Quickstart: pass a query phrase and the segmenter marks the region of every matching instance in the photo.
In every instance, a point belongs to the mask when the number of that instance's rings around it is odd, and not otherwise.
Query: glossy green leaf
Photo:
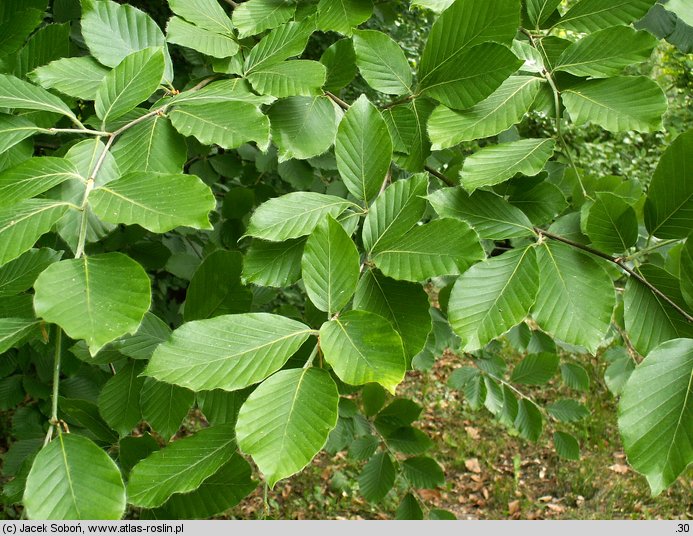
[[[242,78],[234,78],[213,82],[198,90],[190,89],[170,98],[169,103],[182,104],[212,104],[226,102],[244,102],[257,105],[266,104],[271,104],[275,99],[270,96],[259,96],[252,91],[250,86],[246,80]]]
[[[585,392],[589,391],[590,383],[590,378],[584,367],[575,363],[562,363],[560,366],[561,376],[564,383],[572,389]]]
[[[241,4],[233,10],[232,20],[238,31],[239,37],[243,38],[251,35],[255,35],[265,30],[275,28],[291,19],[296,9],[296,5],[292,2],[285,0],[250,0]]]
[[[299,95],[308,96],[320,94],[326,79],[326,69],[320,62],[309,60],[293,60],[278,63],[255,69],[247,78],[258,93],[271,95],[278,98],[282,98]]]
[[[200,320],[228,314],[249,312],[252,301],[252,294],[250,290],[241,284],[242,256],[239,252],[233,251],[217,250],[206,257],[194,273],[187,290],[184,313],[184,321]]]
[[[664,6],[666,10],[672,12],[677,15],[677,17],[687,24],[689,26],[693,27],[693,7],[688,3],[683,0],[669,0]]]
[[[357,198],[367,202],[377,195],[389,168],[392,157],[392,144],[387,126],[378,110],[362,95],[349,109],[340,123],[335,143],[335,155],[339,172],[349,192]]]
[[[233,38],[228,35],[224,35],[189,23],[178,17],[172,17],[169,21],[166,28],[167,34],[166,38],[168,42],[193,49],[203,54],[216,58],[225,58],[233,56],[239,51],[239,45]]]
[[[413,457],[405,460],[400,464],[404,475],[407,480],[414,488],[421,489],[433,489],[444,484],[445,478],[443,471],[439,464],[431,458],[425,457]]]
[[[513,426],[518,430],[521,437],[535,443],[541,435],[543,427],[543,418],[538,408],[535,403],[527,399],[520,399],[518,403],[518,412]]]
[[[538,325],[549,334],[568,343],[582,346],[594,353],[609,329],[612,313],[615,303],[615,291],[610,277],[602,267],[589,256],[562,244],[546,243],[538,248],[538,260],[540,271],[540,282],[538,295],[532,313]]]
[[[0,74],[0,107],[17,109],[46,111],[60,114],[71,118],[75,118],[74,114],[66,104],[59,98],[53,95],[44,89],[19,79],[11,75],[4,74]]]
[[[311,333],[310,329],[302,323],[277,315],[265,313],[244,314],[220,316],[206,320],[187,322],[173,332],[171,338],[156,349],[144,373],[161,381],[186,387],[195,391],[216,389],[237,390],[259,382],[281,368],[306,340]]]
[[[151,300],[150,280],[143,268],[124,254],[114,252],[61,261],[50,266],[36,279],[34,305],[37,315],[49,322],[59,324],[72,339],[85,339],[92,357],[106,344],[127,333],[136,332],[145,313],[149,309]]]
[[[610,392],[616,396],[620,395],[635,367],[635,362],[629,351],[625,347],[617,346],[606,351],[604,357],[609,364],[604,373],[604,380]]]
[[[168,339],[171,333],[171,328],[154,314],[147,312],[144,316],[139,328],[134,335],[127,335],[109,344],[108,348],[116,350],[121,354],[132,358],[142,360],[149,359],[157,346]]]
[[[577,126],[592,122],[611,132],[627,130],[635,130],[643,132],[652,132],[660,129],[662,125],[662,116],[667,109],[666,97],[656,82],[644,76],[622,76],[598,80],[589,80],[570,87],[562,92],[563,102],[570,117]]]
[[[553,434],[554,447],[557,453],[561,458],[569,460],[579,460],[580,456],[579,444],[575,437],[567,433],[558,431]]]
[[[452,109],[467,109],[488,97],[524,63],[506,46],[496,43],[483,43],[473,47],[465,49],[456,55],[455,59],[439,66],[419,84],[419,92],[433,98]]]
[[[676,339],[667,342],[652,350],[643,362],[636,367],[624,389],[619,405],[619,426],[628,460],[636,470],[646,476],[653,494],[657,495],[673,483],[676,479],[693,461],[693,440],[690,424],[693,420],[693,398],[690,393],[693,380],[693,339]]]
[[[382,500],[393,487],[396,475],[395,467],[389,454],[381,452],[374,455],[367,463],[358,477],[359,489],[362,495],[370,502],[378,502]]]
[[[222,34],[231,34],[233,30],[233,26],[231,20],[226,14],[217,0],[169,0],[169,5],[172,11],[177,15],[196,25],[211,31]]]
[[[172,174],[182,172],[187,158],[187,150],[185,139],[173,127],[168,119],[159,115],[155,115],[129,129],[119,136],[111,151],[114,159],[121,173],[126,174],[132,171],[143,171]]]
[[[141,410],[141,418],[148,422],[152,428],[158,432],[163,438],[168,439],[177,432],[183,420],[187,415],[194,402],[195,397],[193,392],[180,386],[159,382],[151,378],[145,378],[139,397],[139,406]]]
[[[305,159],[320,155],[328,150],[334,142],[337,132],[338,119],[336,110],[330,100],[325,97],[304,97],[298,96],[285,99],[278,102],[269,109],[268,116],[270,120],[272,138],[279,150],[279,158],[280,162],[288,160],[292,158]]]
[[[627,25],[643,17],[654,4],[656,0],[582,0],[572,6],[557,24],[566,29],[578,32],[594,32],[620,25]]]
[[[504,131],[520,121],[530,108],[541,88],[542,80],[536,77],[526,76],[512,76],[503,82],[500,87],[484,100],[464,111],[456,111],[444,106],[437,107],[433,112],[428,123],[428,132],[434,149],[441,149],[453,146],[461,142],[492,136]]]
[[[289,22],[273,30],[263,37],[252,49],[246,57],[244,68],[246,76],[256,70],[278,63],[291,57],[301,55],[307,43],[309,37],[315,29],[314,17],[309,17],[299,22]]]
[[[280,197],[271,199],[258,207],[251,217],[246,233],[250,236],[272,241],[281,241],[302,236],[309,235],[327,215],[337,217],[349,207],[351,203],[342,198],[313,192],[294,192]]]
[[[660,238],[684,238],[690,233],[693,216],[693,175],[691,159],[693,154],[693,130],[689,130],[675,139],[662,155],[650,183],[645,204],[645,223],[648,230],[651,234]]]
[[[386,436],[385,440],[389,447],[398,452],[408,455],[418,455],[423,453],[433,447],[433,441],[423,432],[415,428],[409,426],[405,426],[399,428]]]
[[[320,340],[325,359],[333,368],[338,377],[347,384],[360,385],[371,382],[377,382],[394,394],[397,385],[403,380],[406,368],[404,352],[401,338],[386,319],[373,313],[362,311],[351,311],[323,324],[320,330]]]
[[[693,308],[693,233],[687,237],[686,242],[681,251],[680,262],[680,270],[679,268],[681,293],[685,301],[692,310]],[[2,292],[2,287],[0,283],[0,295]],[[0,275],[0,280],[2,279]]]
[[[260,286],[283,287],[291,285],[301,279],[301,261],[304,249],[305,239],[289,239],[281,242],[268,242],[260,240],[253,241],[244,258],[243,267],[243,277],[246,281]]]
[[[269,142],[269,122],[266,116],[254,105],[246,102],[236,101],[227,101],[213,104],[186,104],[175,107],[169,114],[169,119],[178,132],[186,136],[193,136],[200,142],[206,145],[216,144],[225,149],[232,149],[248,142],[255,141],[261,149],[265,149]]]
[[[357,73],[356,57],[353,45],[351,39],[341,39],[333,44],[324,51],[319,61],[326,66],[327,74],[327,78],[324,86],[326,90],[333,92],[337,92],[351,82],[355,77]]]
[[[328,215],[325,220],[316,227],[307,240],[302,259],[302,272],[306,293],[317,308],[328,313],[330,317],[341,310],[349,301],[353,295],[359,278],[359,268],[360,262],[358,250],[353,242],[340,223]]]
[[[95,100],[101,82],[109,71],[90,56],[83,56],[79,57],[69,57],[58,59],[46,65],[38,67],[29,74],[29,78],[34,82],[47,89],[54,89],[69,96],[87,100]]]
[[[401,501],[395,513],[395,519],[400,520],[423,520],[423,512],[415,496],[411,493],[407,493]]]
[[[425,170],[426,160],[431,155],[431,143],[426,129],[426,125],[434,108],[434,102],[427,99],[416,99],[409,103],[400,105],[384,111],[384,117],[390,115],[391,119],[387,125],[392,125],[391,134],[393,141],[393,146],[397,152],[395,154],[395,162],[402,168],[412,172],[421,172]]]
[[[239,445],[243,452],[251,455],[271,488],[278,481],[294,474],[304,468],[325,445],[329,433],[337,424],[339,396],[336,385],[327,372],[316,368],[283,370],[264,382],[252,393],[243,405],[239,414],[236,429]]]
[[[361,75],[372,88],[383,93],[397,95],[411,92],[412,78],[411,68],[401,48],[394,40],[384,33],[374,30],[356,30],[353,37],[353,44],[357,66]]]
[[[399,281],[383,276],[373,270],[367,270],[360,279],[354,298],[354,309],[368,311],[376,314],[388,320],[401,337],[408,362],[423,349],[432,327],[429,311],[429,304],[428,297],[421,285]]]
[[[238,414],[242,405],[254,389],[252,387],[237,391],[230,392],[218,389],[209,391],[198,392],[196,395],[198,405],[210,424],[236,423]]]
[[[324,31],[335,31],[347,35],[351,35],[353,28],[369,19],[373,11],[373,5],[371,0],[321,0],[318,4],[318,28]]]
[[[562,422],[573,422],[581,420],[590,415],[590,413],[585,406],[574,400],[567,399],[563,399],[548,405],[546,409],[551,416]]]
[[[606,253],[623,253],[635,244],[638,237],[638,227],[637,216],[634,209],[621,196],[608,192],[598,192],[595,196],[595,202],[590,206],[586,217],[583,221],[584,230],[596,248]]]
[[[606,78],[620,74],[625,67],[647,60],[658,41],[648,32],[635,30],[630,27],[622,27],[613,27],[588,35],[567,47],[558,60],[554,68],[557,71],[564,71],[577,76],[597,78]]]
[[[25,341],[28,335],[34,332],[38,327],[39,321],[34,319],[26,318],[0,318],[0,354],[1,354]]]
[[[128,502],[136,506],[151,508],[162,506],[173,494],[190,492],[197,489],[206,479],[214,474],[230,460],[235,450],[234,432],[232,425],[218,425],[201,430],[193,435],[174,442],[162,449],[155,452],[135,465],[130,474],[127,490]]]
[[[46,268],[60,259],[62,253],[48,248],[42,248],[40,249],[31,249],[23,254],[15,260],[0,267],[0,297],[12,296],[31,288],[39,274]]]
[[[18,165],[0,173],[0,207],[9,206],[47,191],[67,180],[84,180],[73,165],[67,159],[52,157],[35,157],[27,160]]]
[[[65,202],[41,199],[27,199],[10,207],[0,208],[0,266],[14,259],[32,247],[38,238],[50,230],[53,226],[68,210],[70,204]]]
[[[23,501],[28,519],[45,520],[49,519],[66,520],[120,519],[125,512],[126,502],[125,489],[119,469],[110,457],[90,440],[76,434],[61,434],[37,454],[27,478]]]
[[[139,376],[145,365],[132,360],[119,370],[103,387],[100,393],[98,401],[99,413],[109,426],[118,432],[121,437],[128,435],[142,418],[140,403],[140,396],[144,383],[144,378]]]
[[[4,114],[0,114],[0,154],[5,152],[14,147],[22,141],[39,131],[39,127],[33,123],[21,117]]]
[[[18,53],[14,62],[14,75],[20,78],[25,78],[28,73],[37,67],[48,64],[50,62],[70,54],[70,27],[66,24],[46,24],[40,28],[29,38],[27,42]]]
[[[432,221],[425,225],[414,227],[399,239],[390,242],[372,256],[373,262],[384,274],[395,279],[415,282],[442,275],[457,275],[463,272],[476,261],[484,259],[484,253],[475,231],[463,222],[454,219],[444,218]],[[448,237],[444,243],[438,239],[442,236]]]
[[[535,302],[539,284],[539,269],[534,248],[530,247],[523,249],[515,249],[472,266],[456,281],[449,299],[448,312],[451,327],[460,337],[465,351],[477,350],[484,347],[491,341],[525,319]]]
[[[528,176],[537,175],[544,167],[546,163],[553,154],[555,143],[552,139],[540,139],[528,138],[484,148],[466,158],[460,176],[460,182],[470,194],[477,188],[494,185],[503,182],[519,173]]]
[[[536,28],[540,28],[543,23],[552,15],[562,0],[526,0],[525,4],[526,4],[527,15]]]
[[[104,221],[114,223],[138,224],[154,232],[162,233],[180,226],[188,226],[203,229],[211,229],[207,214],[215,208],[216,202],[211,190],[198,178],[192,175],[143,172],[132,172],[92,191],[89,198],[90,204],[95,214]]]
[[[470,196],[460,187],[440,189],[427,197],[435,211],[443,218],[456,218],[466,222],[484,239],[501,239],[533,235],[532,223],[522,211],[510,204],[501,197],[491,192],[485,191],[477,191]]]
[[[514,382],[527,385],[542,385],[549,381],[556,373],[558,369],[559,359],[557,355],[548,353],[543,353],[539,354],[531,354],[526,357],[514,368],[510,379]]]
[[[22,45],[31,33],[41,22],[43,18],[43,10],[38,9],[34,9],[29,6],[25,9],[21,6],[14,6],[16,10],[7,14],[12,16],[0,21],[0,56],[6,56],[17,51]]]

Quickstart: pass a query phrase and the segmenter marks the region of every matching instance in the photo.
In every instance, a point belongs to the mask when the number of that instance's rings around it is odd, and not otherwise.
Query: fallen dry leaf
[[[481,436],[480,437],[480,433],[478,429],[470,426],[468,426],[464,428],[467,434],[471,439],[475,440],[479,440]]]
[[[625,474],[629,472],[629,469],[627,465],[621,464],[614,464],[610,466],[609,465],[609,469],[614,472],[620,474]]]
[[[475,473],[481,473],[481,469],[479,461],[477,458],[472,458],[465,461],[465,466],[468,471]]]
[[[515,500],[508,503],[508,509],[509,513],[511,516],[515,514],[520,512],[520,502],[519,500]]]

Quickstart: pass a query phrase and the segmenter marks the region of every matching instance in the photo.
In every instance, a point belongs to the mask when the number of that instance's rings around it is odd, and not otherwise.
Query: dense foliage
[[[0,407],[12,411],[11,446],[4,459],[4,504],[21,504],[28,518],[117,519],[132,511],[142,518],[207,518],[231,508],[264,481],[266,487],[302,470],[323,448],[364,461],[358,488],[367,501],[379,502],[400,478],[406,486],[396,517],[446,519],[451,513],[423,506],[417,490],[442,485],[444,470],[427,453],[432,441],[414,424],[422,408],[395,393],[409,369],[429,369],[437,355],[448,346],[467,358],[449,379],[473,408],[485,406],[511,433],[536,442],[548,427],[558,456],[574,460],[580,453],[570,425],[588,413],[576,398],[539,402],[523,390],[560,376],[577,394],[589,391],[589,377],[573,354],[600,352],[610,364],[604,380],[619,399],[619,426],[629,462],[659,494],[693,462],[693,131],[673,123],[661,132],[668,101],[651,73],[634,71],[664,38],[687,54],[693,45],[693,11],[683,0],[577,0],[416,0],[413,9],[433,21],[421,52],[407,35],[388,36],[388,23],[404,6],[367,0],[249,1],[172,0],[152,13],[104,0],[4,0],[0,6]],[[588,147],[585,130],[636,146],[647,139],[666,145],[652,171],[613,165],[595,143]],[[501,336],[526,357],[511,371],[497,351]]]

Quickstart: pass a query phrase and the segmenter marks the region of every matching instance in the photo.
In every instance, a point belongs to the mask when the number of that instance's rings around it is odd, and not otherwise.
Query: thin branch
[[[61,364],[62,342],[62,329],[57,325],[55,325],[55,346],[52,391],[51,408],[51,416],[49,422],[49,428],[44,441],[44,446],[48,444],[52,439],[54,428],[57,427],[59,431],[58,408],[59,386]]]
[[[437,178],[441,181],[448,186],[457,186],[456,182],[446,176],[440,172],[429,166],[425,164],[424,168],[427,172]]]
[[[631,268],[627,266],[622,258],[616,258],[590,247],[552,233],[548,231],[535,227],[534,230],[537,234],[566,244],[606,260],[618,266],[632,277],[644,285],[657,296],[668,304],[689,322],[693,323],[693,316],[686,311],[648,281],[640,274]]]
[[[331,92],[327,91],[325,91],[325,95],[338,105],[341,108],[346,111],[350,108],[350,105],[335,95]]]
[[[191,88],[190,89],[189,91],[197,91],[203,88],[207,85],[220,77],[220,75],[212,75],[202,80],[197,84]]]
[[[418,96],[416,95],[411,94],[396,100],[384,105],[379,109],[384,110],[386,110],[401,104],[404,104],[413,100]]]
[[[112,134],[109,132],[101,131],[84,128],[78,128],[74,129],[66,128],[49,128],[45,129],[39,129],[39,132],[44,134],[51,135],[55,135],[60,133],[79,134],[84,134],[96,136],[109,136]]]

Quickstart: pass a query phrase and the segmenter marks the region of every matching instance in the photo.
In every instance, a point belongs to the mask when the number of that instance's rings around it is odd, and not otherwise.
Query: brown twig
[[[327,91],[325,91],[325,95],[338,105],[339,107],[345,111],[347,111],[350,107],[350,105],[335,95],[331,92]]]
[[[448,186],[458,186],[454,181],[435,169],[425,164],[424,168],[427,172],[437,178],[441,181]]]

